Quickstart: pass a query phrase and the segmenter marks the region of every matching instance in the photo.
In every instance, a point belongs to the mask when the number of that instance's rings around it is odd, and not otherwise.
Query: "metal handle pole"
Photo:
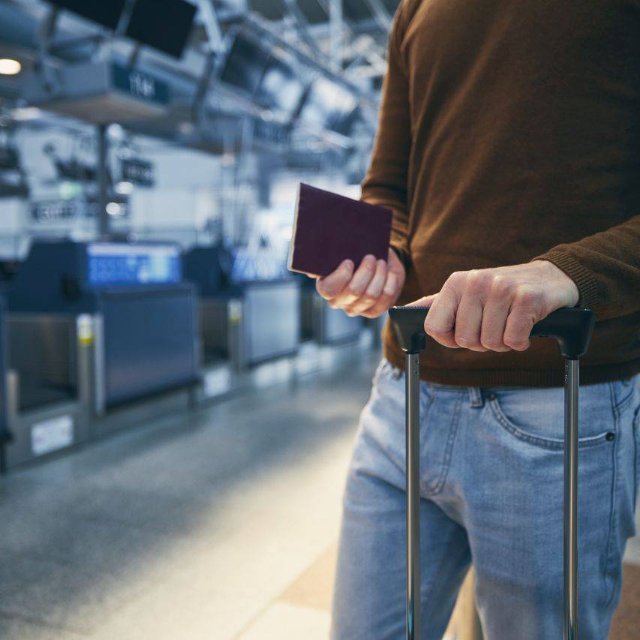
[[[563,636],[565,640],[578,640],[577,618],[578,604],[578,407],[579,385],[579,359],[566,359],[565,395],[565,435],[564,458],[564,631]]]
[[[419,448],[420,410],[419,385],[419,354],[409,353],[406,357],[405,377],[406,382],[406,498],[407,554],[407,640],[419,640],[420,636],[421,617],[420,612],[420,551],[419,488],[420,471]]]
[[[566,358],[565,403],[564,478],[564,585],[563,640],[578,640],[577,620],[578,602],[578,408],[579,382],[579,358],[587,352],[595,323],[594,313],[587,309],[566,308],[556,310],[532,328],[531,336],[557,339],[561,354]],[[389,312],[400,347],[406,354],[407,407],[406,412],[407,470],[407,639],[417,640],[420,626],[419,595],[419,374],[418,353],[425,348],[424,322],[429,311],[428,307],[406,306],[390,308]]]

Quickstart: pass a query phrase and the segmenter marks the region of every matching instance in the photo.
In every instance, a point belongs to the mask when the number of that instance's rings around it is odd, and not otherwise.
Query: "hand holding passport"
[[[388,209],[319,189],[302,183],[299,192],[289,257],[289,269],[319,278],[316,284],[318,292],[336,308],[342,308],[350,315],[363,315],[367,317],[376,317],[387,311],[397,298],[405,278],[404,267],[389,246],[392,212]]]

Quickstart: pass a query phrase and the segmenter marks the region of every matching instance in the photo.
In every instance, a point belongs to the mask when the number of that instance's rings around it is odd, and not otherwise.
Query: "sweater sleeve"
[[[406,26],[403,11],[406,2],[402,2],[396,14],[391,31],[388,52],[388,68],[383,82],[381,106],[376,137],[372,157],[369,168],[362,184],[362,200],[389,208],[393,212],[391,234],[391,244],[407,268],[410,263],[408,240],[408,220],[407,185],[409,160],[411,145],[411,130],[408,80],[402,58],[400,47]]]
[[[580,293],[579,305],[593,309],[599,320],[627,315],[640,311],[640,215],[636,215],[616,226],[573,243],[558,245],[534,259],[550,261],[567,274],[576,284]]]

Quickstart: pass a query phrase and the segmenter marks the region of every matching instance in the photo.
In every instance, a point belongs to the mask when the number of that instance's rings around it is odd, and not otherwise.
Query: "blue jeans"
[[[476,598],[486,640],[552,640],[562,638],[563,508],[563,390],[559,388],[479,388],[451,387],[421,382],[421,589],[423,640],[442,639],[462,581],[472,561],[477,575]],[[383,359],[374,376],[372,394],[361,416],[346,486],[333,609],[332,640],[403,640],[405,631],[405,499],[404,374]],[[631,379],[582,387],[580,393],[579,514],[579,624],[581,640],[605,640],[620,595],[622,557],[627,539],[635,533],[634,520],[640,450],[640,376]]]

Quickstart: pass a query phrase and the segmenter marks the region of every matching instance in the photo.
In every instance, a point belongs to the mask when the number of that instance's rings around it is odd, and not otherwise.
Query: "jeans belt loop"
[[[481,388],[479,387],[468,387],[470,406],[473,408],[480,408],[484,407],[484,400]]]

